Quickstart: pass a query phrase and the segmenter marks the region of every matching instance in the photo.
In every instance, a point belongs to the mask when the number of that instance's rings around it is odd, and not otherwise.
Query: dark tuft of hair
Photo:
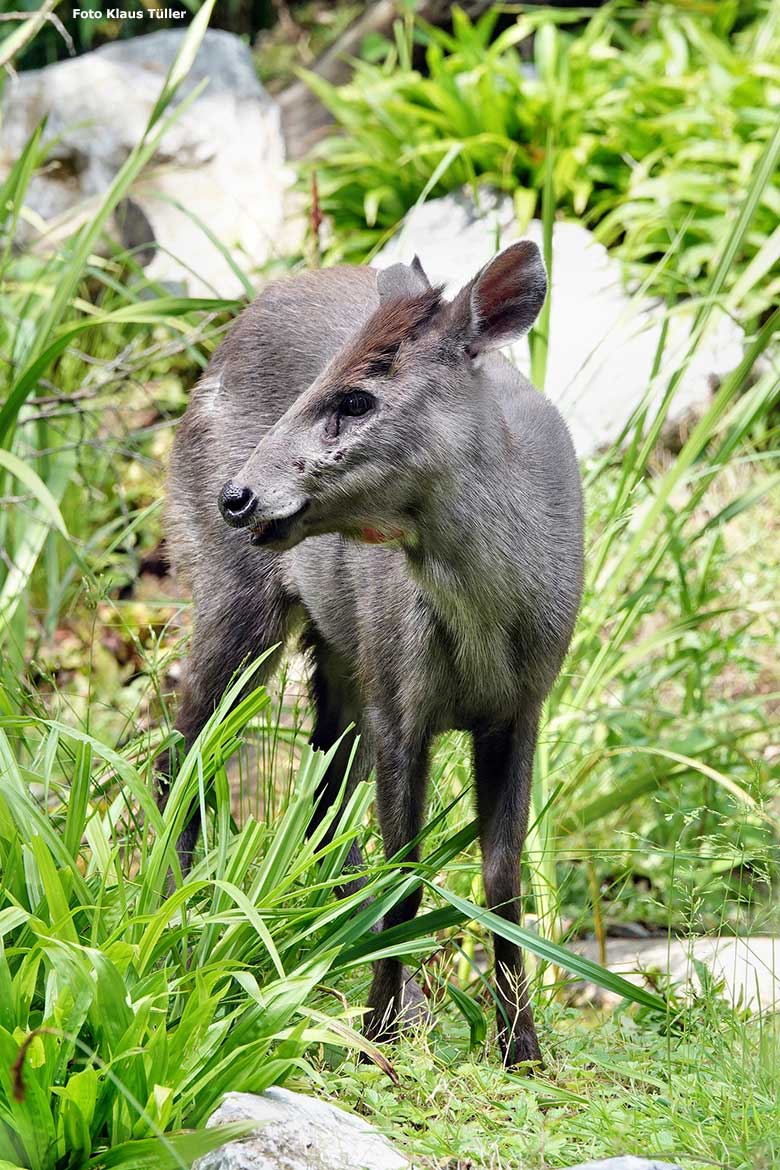
[[[442,302],[443,287],[429,288],[414,296],[392,298],[381,304],[353,340],[342,352],[332,372],[334,378],[356,383],[364,378],[381,375],[390,369],[403,342],[414,338],[438,310]]]

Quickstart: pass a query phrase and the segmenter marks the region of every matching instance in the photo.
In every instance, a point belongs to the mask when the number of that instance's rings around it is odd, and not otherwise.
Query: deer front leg
[[[428,741],[421,739],[416,742],[392,742],[393,729],[388,732],[387,740],[375,738],[377,785],[377,808],[386,859],[390,859],[413,840],[420,832],[424,810],[428,767]],[[410,1023],[427,1015],[422,994],[399,959],[386,958],[376,961],[369,998],[369,1010],[364,1027],[366,1035],[372,1040],[386,1040],[395,1033],[400,1023]],[[414,919],[421,901],[421,888],[417,888],[385,914],[382,925],[384,930]],[[419,861],[419,850],[416,846],[406,852],[404,860],[410,862]]]
[[[474,732],[475,775],[485,891],[488,907],[509,922],[518,924],[520,891],[519,861],[527,829],[533,760],[538,727],[539,709],[535,706],[522,713],[512,724]],[[505,1064],[512,1065],[524,1061],[542,1061],[534,1024],[521,952],[518,946],[494,934],[495,972],[498,1038]]]

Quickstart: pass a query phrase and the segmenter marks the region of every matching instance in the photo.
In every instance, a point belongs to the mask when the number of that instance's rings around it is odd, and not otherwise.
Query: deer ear
[[[377,289],[381,303],[389,299],[416,296],[432,287],[422,267],[419,257],[415,255],[411,265],[399,263],[377,272]]]
[[[543,304],[547,290],[546,270],[538,247],[530,241],[522,241],[512,245],[488,263],[458,295],[453,303],[453,313],[465,339],[467,351],[472,355],[507,344],[526,333],[534,323]]]

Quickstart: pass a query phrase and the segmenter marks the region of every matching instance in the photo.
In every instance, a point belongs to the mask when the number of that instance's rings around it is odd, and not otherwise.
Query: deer
[[[321,784],[312,827],[340,796],[353,736],[359,737],[349,783],[375,776],[376,810],[386,857],[418,862],[432,743],[442,732],[470,733],[486,906],[510,924],[520,922],[520,856],[528,825],[533,764],[541,711],[568,652],[581,599],[583,572],[583,506],[579,467],[567,427],[559,411],[498,350],[529,332],[545,300],[548,276],[537,246],[521,240],[494,256],[450,301],[429,281],[418,258],[382,269],[344,266],[304,271],[273,280],[237,318],[196,387],[176,433],[167,483],[167,537],[172,563],[192,588],[194,627],[176,721],[185,748],[192,744],[242,664],[266,654],[254,685],[273,674],[291,637],[299,636],[311,663],[312,745],[325,751],[339,745]],[[496,932],[493,937],[497,1037],[504,1063],[542,1062],[521,949]],[[363,1025],[367,1038],[386,1041],[426,1011],[424,995],[399,959],[376,961]],[[381,925],[390,929],[414,918],[422,900],[419,887],[390,908]],[[196,808],[178,844],[184,869],[189,865],[200,827]],[[364,867],[359,849],[353,845],[346,867],[353,873]]]

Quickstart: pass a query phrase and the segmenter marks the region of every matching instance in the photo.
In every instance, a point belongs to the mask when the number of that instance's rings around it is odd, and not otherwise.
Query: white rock
[[[204,78],[209,81],[203,93],[179,117],[161,141],[129,195],[150,224],[158,246],[145,272],[153,279],[185,285],[193,295],[235,295],[242,285],[222,254],[196,222],[200,219],[246,272],[274,257],[284,255],[294,242],[285,236],[284,197],[293,177],[285,164],[279,109],[256,79],[250,50],[233,34],[209,29],[177,99],[184,97]],[[25,242],[53,248],[94,212],[133,147],[139,142],[184,32],[164,30],[150,35],[114,42],[87,54],[5,80],[0,128],[0,176],[8,171],[42,117],[47,115],[46,139],[54,141],[51,165],[31,182],[26,203],[34,223],[27,225]]]
[[[554,223],[550,331],[545,392],[557,405],[568,422],[579,455],[589,456],[612,443],[647,392],[665,310],[663,306],[646,298],[630,297],[625,290],[621,266],[580,224],[569,222]],[[418,254],[431,281],[444,284],[451,296],[499,250],[520,237],[511,197],[482,190],[478,207],[470,193],[455,194],[414,207],[407,215],[399,232],[371,262],[379,268],[401,261],[408,263]],[[692,410],[701,410],[711,397],[713,383],[736,366],[742,357],[742,331],[723,313],[714,314],[711,325],[675,395],[668,421],[679,421]],[[691,311],[687,307],[671,317],[660,377],[656,380],[651,401],[658,405],[671,375],[685,352],[691,329]],[[520,369],[529,374],[530,364],[527,341],[513,346],[511,355]],[[534,220],[522,235],[542,246],[542,223]]]
[[[410,1165],[406,1158],[396,1151],[384,1136],[375,1132],[366,1121],[326,1102],[279,1087],[272,1087],[262,1094],[230,1093],[208,1122],[209,1126],[247,1120],[256,1121],[259,1129],[248,1138],[232,1142],[205,1156],[195,1163],[193,1170],[358,1170],[403,1170]]]
[[[700,982],[695,963],[700,961],[708,968],[716,982],[722,983],[725,997],[736,1006],[748,1008],[757,1013],[769,1013],[780,1010],[780,939],[771,936],[721,937],[701,937],[689,939],[650,938],[641,940],[607,939],[607,967],[640,986],[646,982],[646,973],[661,972],[682,990],[699,988]],[[598,962],[598,947],[596,941],[573,942],[572,949]]]

